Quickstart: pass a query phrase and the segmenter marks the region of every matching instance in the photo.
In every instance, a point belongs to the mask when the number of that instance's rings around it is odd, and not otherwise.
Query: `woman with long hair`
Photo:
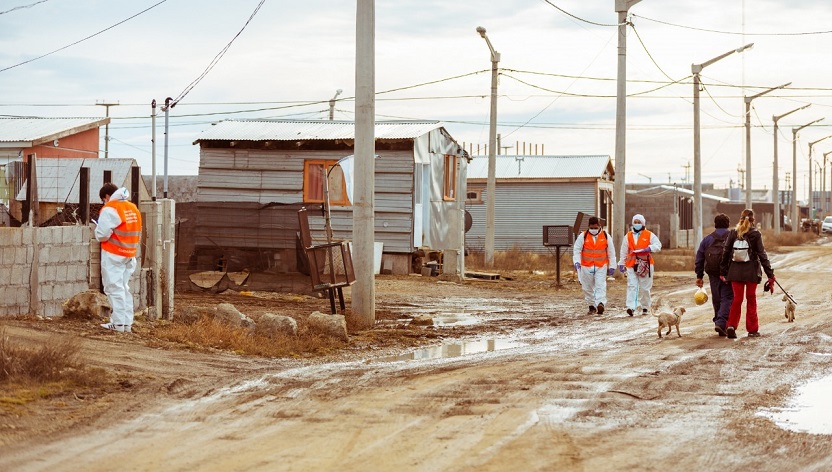
[[[775,277],[762,242],[762,236],[755,226],[754,212],[750,209],[744,209],[735,229],[730,232],[725,243],[720,268],[720,279],[731,284],[733,295],[733,299],[729,313],[726,330],[728,338],[736,338],[736,330],[740,321],[743,298],[746,298],[746,328],[749,337],[759,337],[759,326],[757,310],[756,289],[762,279],[761,266],[773,291]]]

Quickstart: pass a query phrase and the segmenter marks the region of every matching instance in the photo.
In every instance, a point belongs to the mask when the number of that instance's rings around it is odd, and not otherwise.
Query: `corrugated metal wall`
[[[298,225],[296,212],[303,204],[303,178],[304,160],[337,160],[348,154],[343,151],[300,151],[299,152],[202,148],[198,184],[199,215],[196,233],[196,246],[254,248],[294,249]],[[413,151],[383,151],[376,161],[375,232],[377,241],[384,243],[384,252],[412,253],[413,218],[412,214],[413,170]],[[336,239],[352,239],[352,207],[333,206],[331,212],[333,232]],[[308,204],[314,240],[325,240],[320,204]]]
[[[547,225],[573,225],[578,211],[595,215],[597,198],[595,183],[522,183],[498,182],[496,188],[495,213],[495,250],[504,251],[516,247],[524,251],[539,253],[549,253],[549,248],[542,246],[542,226]],[[469,191],[482,187],[482,203],[466,204],[466,210],[470,212],[473,219],[472,227],[466,235],[466,247],[478,251],[484,250],[486,209],[486,202],[489,197],[484,184],[476,186],[469,184]]]

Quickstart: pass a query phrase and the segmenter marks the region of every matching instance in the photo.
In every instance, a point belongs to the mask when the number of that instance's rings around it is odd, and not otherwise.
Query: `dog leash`
[[[782,287],[776,279],[774,279],[775,282],[779,288],[783,291],[786,296],[793,304],[797,305],[796,301],[792,298],[790,294]]]

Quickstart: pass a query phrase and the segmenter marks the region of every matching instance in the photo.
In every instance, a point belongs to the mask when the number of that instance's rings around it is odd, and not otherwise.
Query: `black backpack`
[[[725,232],[721,237],[715,233],[710,234],[713,239],[712,243],[705,251],[704,272],[710,274],[719,274],[724,247],[729,232]]]

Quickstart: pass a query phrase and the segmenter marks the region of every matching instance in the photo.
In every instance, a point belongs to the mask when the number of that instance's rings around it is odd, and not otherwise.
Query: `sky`
[[[168,171],[171,175],[198,174],[199,148],[192,142],[213,123],[225,119],[328,119],[328,101],[341,89],[334,119],[354,120],[356,1],[321,0],[0,0],[0,116],[103,117],[106,109],[95,102],[119,102],[110,108],[109,157],[136,158],[144,174],[151,174],[151,101],[182,97],[169,112]],[[785,190],[792,171],[791,128],[825,117],[824,121],[800,131],[797,144],[798,198],[804,198],[809,167],[809,143],[832,135],[832,60],[832,9],[826,0],[703,0],[687,2],[644,0],[630,7],[632,26],[627,28],[627,89],[626,182],[685,183],[693,179],[693,88],[690,68],[753,41],[755,47],[707,66],[701,73],[701,154],[703,183],[722,188],[736,185],[745,169],[744,98],[791,81],[791,86],[753,99],[751,113],[752,180],[754,189],[773,187],[773,118],[809,103],[811,107],[779,120],[779,188]],[[551,155],[615,155],[617,36],[615,0],[471,0],[466,1],[400,0],[375,3],[376,119],[439,120],[457,141],[484,159],[489,130],[491,53],[475,28],[483,25],[495,49],[501,54],[497,129],[508,154],[539,151]],[[163,174],[164,116],[157,107],[157,174]],[[815,144],[812,157],[821,164],[832,147],[832,138]]]

